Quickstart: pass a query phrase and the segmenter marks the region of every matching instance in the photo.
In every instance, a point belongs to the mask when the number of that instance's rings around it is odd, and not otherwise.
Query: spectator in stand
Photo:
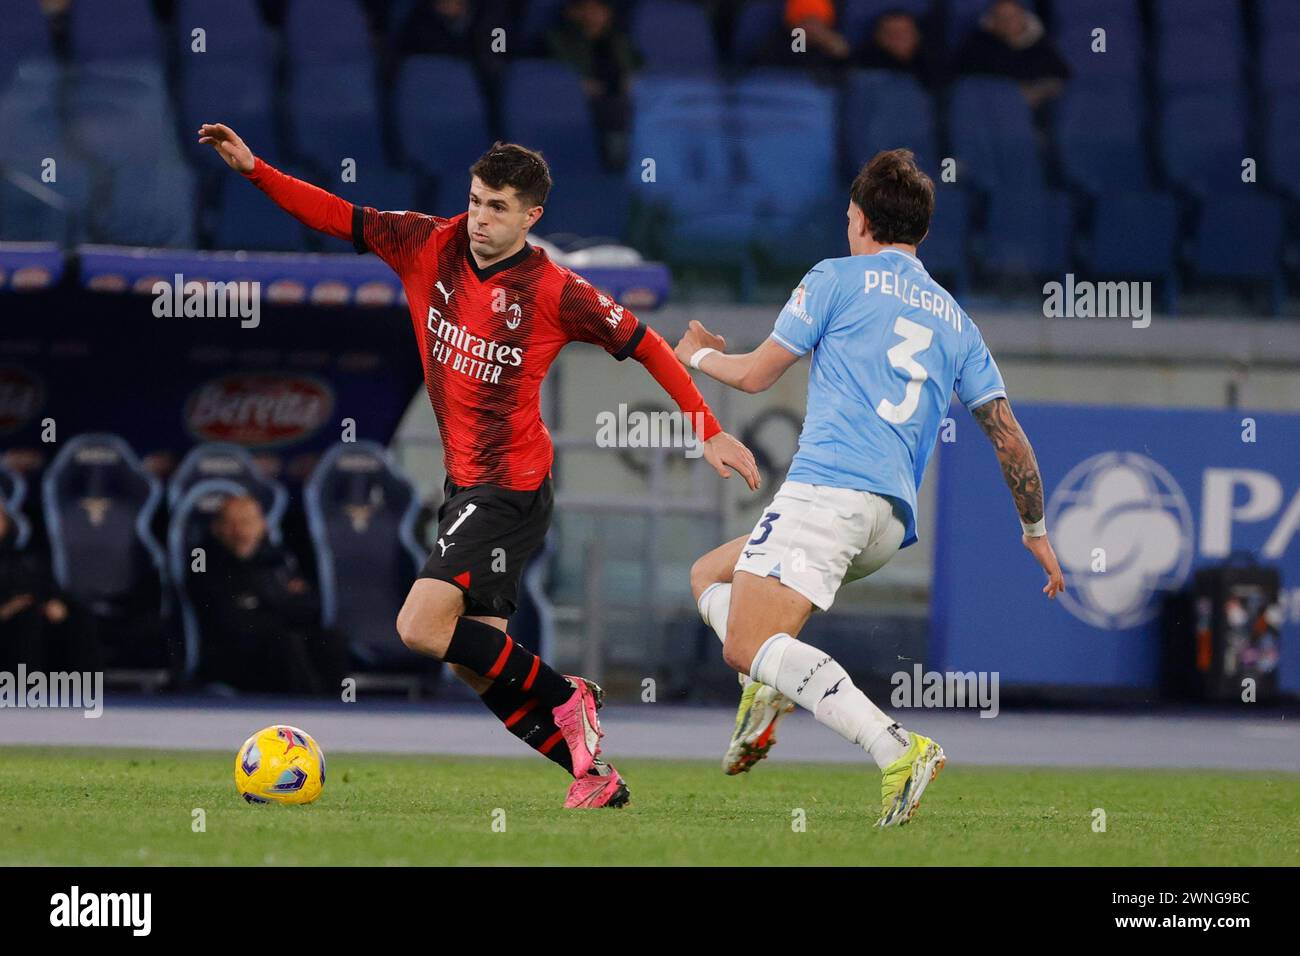
[[[571,0],[565,5],[561,22],[547,32],[547,48],[551,56],[570,65],[579,73],[592,109],[594,123],[600,135],[605,163],[612,170],[622,169],[626,163],[629,116],[628,87],[632,73],[640,66],[641,60],[628,35],[617,26],[613,7],[605,0]]]
[[[338,635],[318,627],[318,599],[289,551],[270,542],[261,506],[253,496],[232,496],[225,501],[214,522],[206,549],[206,570],[190,576],[190,587],[203,635],[200,670],[202,679],[227,684],[240,690],[281,691],[316,694],[336,692],[347,669],[346,651]]]
[[[4,506],[0,503],[0,671],[14,672],[20,662],[32,671],[70,670],[91,671],[101,670],[104,663],[92,630],[82,615],[72,616],[68,604],[56,593],[47,564],[38,555],[17,550],[17,528]]]
[[[782,32],[773,38],[761,60],[766,65],[806,68],[829,79],[841,67],[849,63],[852,51],[849,42],[836,28],[836,8],[832,0],[787,0],[783,16],[784,24]],[[798,37],[794,30],[802,31]]]
[[[985,74],[1003,77],[1018,81],[1028,103],[1035,110],[1061,94],[1070,69],[1047,36],[1042,21],[1015,0],[996,0],[980,19],[979,28],[963,44],[956,58],[957,73]]]
[[[882,13],[875,21],[871,34],[856,56],[856,65],[866,69],[908,73],[924,86],[933,86],[936,80],[935,71],[923,47],[921,30],[915,17],[906,10],[894,9]]]

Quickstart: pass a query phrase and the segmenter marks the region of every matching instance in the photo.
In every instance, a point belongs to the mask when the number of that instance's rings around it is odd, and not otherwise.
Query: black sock
[[[534,694],[495,682],[480,696],[483,702],[493,714],[499,718],[510,732],[536,750],[572,774],[572,763],[568,747],[562,744],[562,735],[555,724],[550,710],[543,706]]]
[[[549,711],[567,701],[574,694],[574,688],[565,677],[559,674],[525,648],[515,642],[504,632],[483,622],[460,616],[444,657],[447,662],[464,666],[486,678],[510,688],[532,693]]]

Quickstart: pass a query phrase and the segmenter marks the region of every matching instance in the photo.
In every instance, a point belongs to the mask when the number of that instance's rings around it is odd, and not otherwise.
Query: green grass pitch
[[[562,809],[567,777],[540,759],[472,759],[332,753],[323,797],[308,807],[250,806],[237,797],[232,780],[233,753],[0,747],[0,864],[103,865],[533,865],[537,864],[648,865],[1300,865],[1300,774],[1209,771],[1026,769],[949,766],[931,786],[913,823],[890,831],[872,830],[880,778],[869,766],[798,764],[772,759],[745,777],[726,778],[713,762],[620,761],[632,791],[632,805],[622,810],[568,811]],[[1105,832],[1094,832],[1094,808],[1105,810]],[[206,832],[194,832],[195,809],[205,810]]]

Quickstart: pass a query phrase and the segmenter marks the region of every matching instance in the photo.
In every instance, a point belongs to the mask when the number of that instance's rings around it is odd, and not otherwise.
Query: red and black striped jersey
[[[353,239],[358,251],[372,251],[397,271],[406,293],[425,374],[426,389],[440,425],[448,475],[459,486],[489,483],[520,490],[536,488],[550,472],[553,454],[551,439],[540,415],[540,385],[558,352],[571,341],[593,342],[620,359],[632,354],[644,329],[634,314],[569,270],[553,262],[544,250],[527,244],[516,254],[481,270],[471,256],[465,213],[449,219],[412,212],[381,212],[371,208],[354,207]]]
[[[444,218],[407,211],[385,212],[355,205],[258,160],[246,177],[307,226],[350,241],[359,253],[374,252],[397,272],[405,291],[423,366],[427,392],[440,426],[447,474],[456,485],[497,484],[513,490],[536,490],[550,473],[554,448],[540,413],[540,385],[554,358],[568,342],[596,343],[620,360],[633,355],[667,391],[706,441],[722,430],[695,385],[661,337],[612,299],[529,243],[514,255],[482,270],[470,253],[465,214]]]

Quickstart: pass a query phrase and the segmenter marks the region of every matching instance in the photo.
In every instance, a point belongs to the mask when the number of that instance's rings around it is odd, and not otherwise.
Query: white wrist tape
[[[691,357],[688,364],[695,369],[699,369],[701,361],[709,354],[715,353],[719,350],[709,347],[698,349]]]
[[[1024,535],[1028,537],[1041,537],[1047,534],[1045,523],[1045,517],[1033,523],[1027,523],[1021,520],[1022,527]]]

